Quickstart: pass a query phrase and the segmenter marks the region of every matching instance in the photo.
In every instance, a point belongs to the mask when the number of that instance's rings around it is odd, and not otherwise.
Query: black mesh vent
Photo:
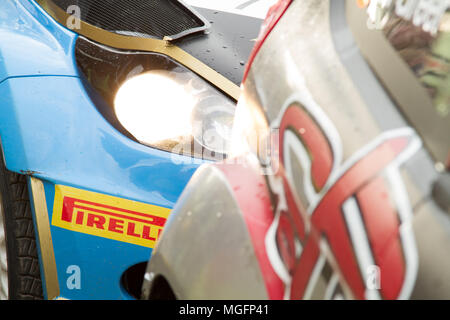
[[[171,36],[176,38],[182,35],[202,30],[206,28],[206,24],[204,20],[182,4],[175,0],[53,0],[54,3],[62,9],[67,12],[67,8],[72,5],[77,5],[81,11],[81,20],[98,27],[109,31],[132,36],[141,37],[150,37],[162,39],[165,36]]]

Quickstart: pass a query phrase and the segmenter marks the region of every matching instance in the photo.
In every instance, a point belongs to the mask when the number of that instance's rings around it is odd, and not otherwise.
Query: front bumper
[[[7,168],[12,171],[30,175],[43,181],[49,216],[49,221],[52,221],[55,193],[55,185],[62,185],[152,204],[159,207],[171,208],[198,165],[194,164],[175,164],[172,160],[173,154],[149,148],[132,141],[116,131],[97,111],[84,92],[82,84],[78,78],[64,77],[29,77],[31,78],[9,79],[0,85],[2,117],[0,132]],[[51,225],[51,230],[59,281],[60,295],[67,298],[100,299],[115,299],[128,297],[119,286],[121,274],[133,264],[146,261],[152,252],[150,248],[72,231]],[[81,290],[71,290],[66,286],[67,270],[72,265],[78,265],[82,273]],[[25,87],[30,94],[22,94]]]
[[[149,204],[162,211],[168,211],[174,204],[193,173],[202,162],[150,148],[133,141],[121,134],[104,119],[90,100],[74,67],[73,46],[77,35],[65,29],[49,18],[44,11],[31,1],[21,0],[19,4],[3,3],[12,14],[16,12],[21,29],[2,29],[3,34],[28,34],[28,42],[24,43],[23,52],[16,52],[17,58],[10,54],[19,47],[0,47],[1,60],[0,79],[0,134],[3,153],[8,170],[27,175],[42,182],[57,275],[44,274],[46,260],[42,260],[42,252],[47,249],[47,244],[41,242],[39,250],[44,290],[47,298],[90,299],[127,299],[131,297],[121,285],[121,277],[124,271],[134,264],[147,261],[152,251],[150,247],[106,237],[57,226],[54,219],[55,198],[61,185],[81,190],[87,190],[108,197],[119,203],[130,201],[137,204]],[[36,71],[21,67],[20,58],[32,52]],[[49,294],[49,277],[57,278],[57,295]],[[71,285],[73,270],[80,270],[80,285]],[[36,203],[34,203],[34,217],[36,223]],[[34,198],[35,191],[31,190]]]

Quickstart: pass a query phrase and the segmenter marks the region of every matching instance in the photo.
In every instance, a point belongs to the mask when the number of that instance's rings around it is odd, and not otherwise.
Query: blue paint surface
[[[0,135],[4,156],[8,169],[20,173],[30,173],[44,181],[48,210],[51,219],[56,184],[61,184],[152,204],[168,208],[172,207],[190,178],[201,162],[192,163],[189,158],[150,148],[128,139],[110,125],[95,108],[85,91],[77,72],[74,56],[74,46],[77,35],[58,24],[32,0],[1,0],[0,5]],[[70,231],[52,226],[51,230],[58,272],[61,296],[71,299],[129,299],[120,284],[120,277],[127,268],[137,263],[147,261],[151,253],[151,249],[121,242]],[[67,268],[72,265],[80,266],[81,273],[81,289],[70,289],[65,285],[68,277]]]

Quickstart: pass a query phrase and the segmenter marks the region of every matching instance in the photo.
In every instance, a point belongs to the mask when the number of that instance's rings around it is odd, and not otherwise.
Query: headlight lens
[[[78,38],[76,52],[77,62],[89,85],[96,90],[88,90],[101,113],[119,130],[132,136],[141,143],[160,149],[176,153],[208,159],[223,159],[229,152],[235,109],[235,102],[194,73],[163,55],[151,53],[135,53],[120,51],[98,45],[86,39]],[[103,101],[98,102],[98,92]]]
[[[178,139],[192,133],[192,127],[189,120],[195,103],[195,97],[188,92],[185,88],[174,81],[158,72],[149,72],[134,77],[126,81],[119,89],[116,95],[114,104],[117,117],[124,127],[134,135],[139,140],[149,145],[156,144],[168,139]]]
[[[118,89],[114,102],[115,112],[122,125],[142,143],[178,153],[179,149],[190,143],[193,138],[198,144],[212,152],[223,154],[227,154],[231,137],[231,128],[233,123],[235,106],[232,102],[203,81],[186,72],[168,71],[157,70],[140,74],[129,79]]]

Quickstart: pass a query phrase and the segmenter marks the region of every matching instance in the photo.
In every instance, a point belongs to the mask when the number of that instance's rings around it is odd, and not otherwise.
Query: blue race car
[[[244,67],[262,22],[259,18],[207,8],[193,7],[177,0],[2,0],[0,4],[0,139],[1,143],[0,174],[0,297],[12,299],[130,299],[139,296],[146,263],[174,204],[197,167],[203,163],[226,157],[231,125]],[[248,1],[241,1],[238,8],[246,8]]]

